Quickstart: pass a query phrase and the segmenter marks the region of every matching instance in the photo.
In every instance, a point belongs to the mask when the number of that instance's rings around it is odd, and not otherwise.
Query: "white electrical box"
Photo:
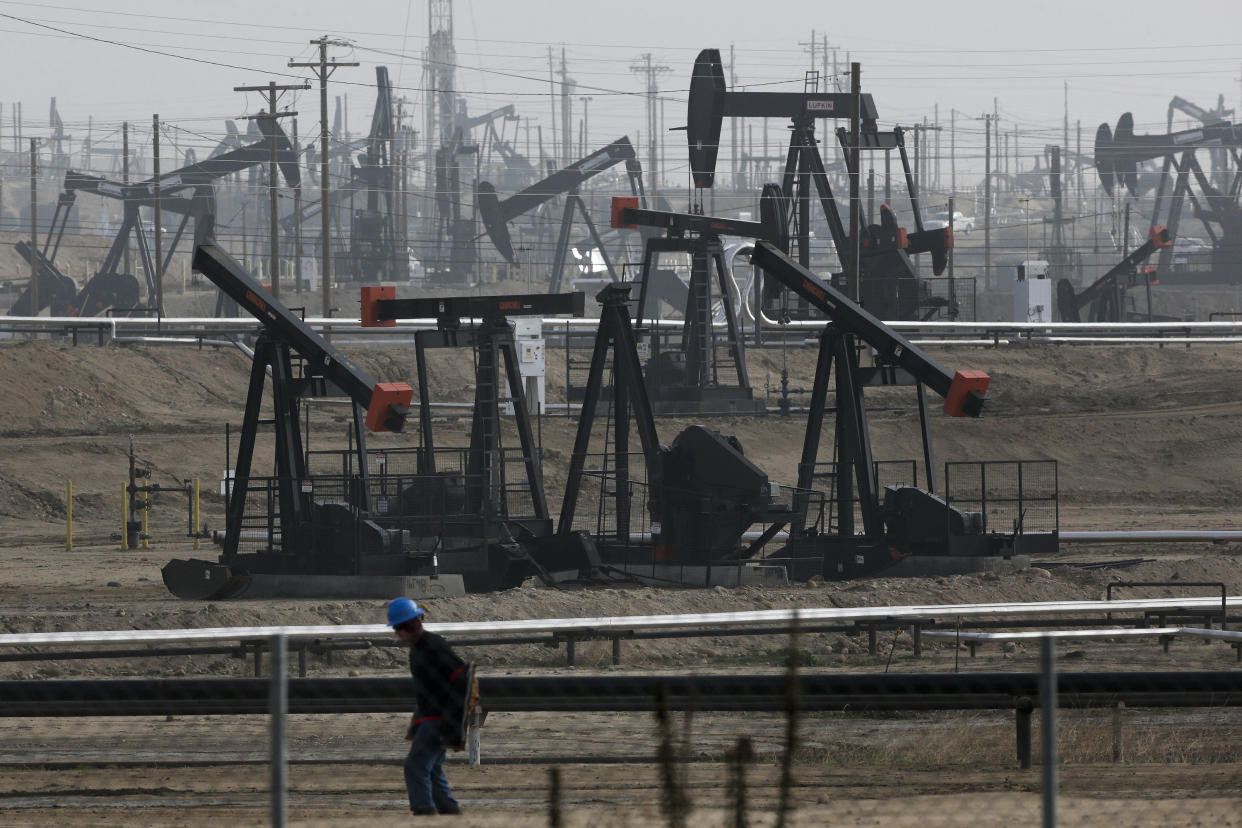
[[[524,383],[524,390],[529,413],[536,414],[542,411],[546,403],[546,393],[545,378],[546,373],[545,350],[545,341],[542,336],[542,321],[538,318],[525,317],[511,320],[510,323],[513,328],[518,361],[518,369]],[[505,403],[504,408],[506,414],[513,414],[512,404]],[[506,381],[506,393],[508,388]]]
[[[1027,260],[1018,265],[1013,289],[1015,322],[1052,322],[1052,284],[1048,275],[1049,263],[1043,260]]]

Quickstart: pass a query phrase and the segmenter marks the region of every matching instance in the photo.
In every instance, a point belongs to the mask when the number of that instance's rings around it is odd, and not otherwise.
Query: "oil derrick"
[[[65,134],[63,122],[59,114],[56,103],[56,98],[52,97],[50,101],[49,119],[50,135],[48,140],[50,153],[50,159],[45,171],[55,177],[61,176],[70,167],[70,157],[66,146],[71,137]]]
[[[428,4],[428,46],[425,59],[426,121],[427,150],[425,159],[426,189],[434,206],[435,218],[429,223],[431,231],[428,277],[441,284],[464,284],[473,282],[476,253],[473,218],[463,217],[463,205],[467,203],[461,178],[460,156],[472,154],[477,148],[467,144],[457,119],[454,68],[456,60],[453,39],[452,0],[431,0]]]
[[[393,165],[396,135],[392,93],[387,67],[379,65],[376,69],[377,98],[366,147],[357,157],[357,164],[351,167],[351,183],[365,192],[365,205],[352,211],[350,245],[351,269],[353,277],[360,282],[390,281],[407,278],[407,267],[396,254],[395,209]]]

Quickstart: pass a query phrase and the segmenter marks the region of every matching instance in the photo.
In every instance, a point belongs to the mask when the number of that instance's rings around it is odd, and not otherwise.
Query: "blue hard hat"
[[[408,598],[402,597],[393,600],[389,603],[387,611],[387,623],[391,628],[411,620],[420,618],[425,614],[425,610],[417,605],[414,601]]]

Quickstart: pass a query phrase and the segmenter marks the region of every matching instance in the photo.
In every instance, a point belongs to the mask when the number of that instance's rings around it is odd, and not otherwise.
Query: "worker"
[[[410,669],[415,685],[416,710],[412,717],[406,736],[411,743],[404,765],[404,776],[411,810],[414,815],[460,814],[461,810],[442,769],[447,745],[455,746],[459,743],[473,676],[471,667],[457,655],[443,638],[422,628],[426,611],[411,599],[402,597],[390,601],[387,611],[388,623],[399,640],[410,645]]]

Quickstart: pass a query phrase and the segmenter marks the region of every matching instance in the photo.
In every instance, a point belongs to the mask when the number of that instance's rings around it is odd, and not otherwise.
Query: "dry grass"
[[[801,762],[843,763],[898,768],[950,767],[955,766],[1014,767],[1017,761],[1015,726],[1012,714],[982,713],[904,714],[881,718],[823,714],[809,716],[803,723],[802,732],[813,743],[800,748],[797,759]],[[1180,723],[1178,712],[1164,711],[1158,724],[1147,714],[1131,710],[1123,714],[1122,739],[1124,762],[1138,764],[1218,764],[1242,762],[1242,714],[1231,710],[1221,714],[1219,724]],[[1058,746],[1062,765],[1087,765],[1112,762],[1113,751],[1112,709],[1059,711]],[[1033,716],[1033,762],[1039,763],[1039,712]],[[1185,719],[1202,719],[1200,711],[1184,711]],[[867,727],[868,721],[885,725],[880,732]],[[893,727],[894,718],[909,723],[909,727]],[[848,729],[849,735],[833,736],[837,729]]]

